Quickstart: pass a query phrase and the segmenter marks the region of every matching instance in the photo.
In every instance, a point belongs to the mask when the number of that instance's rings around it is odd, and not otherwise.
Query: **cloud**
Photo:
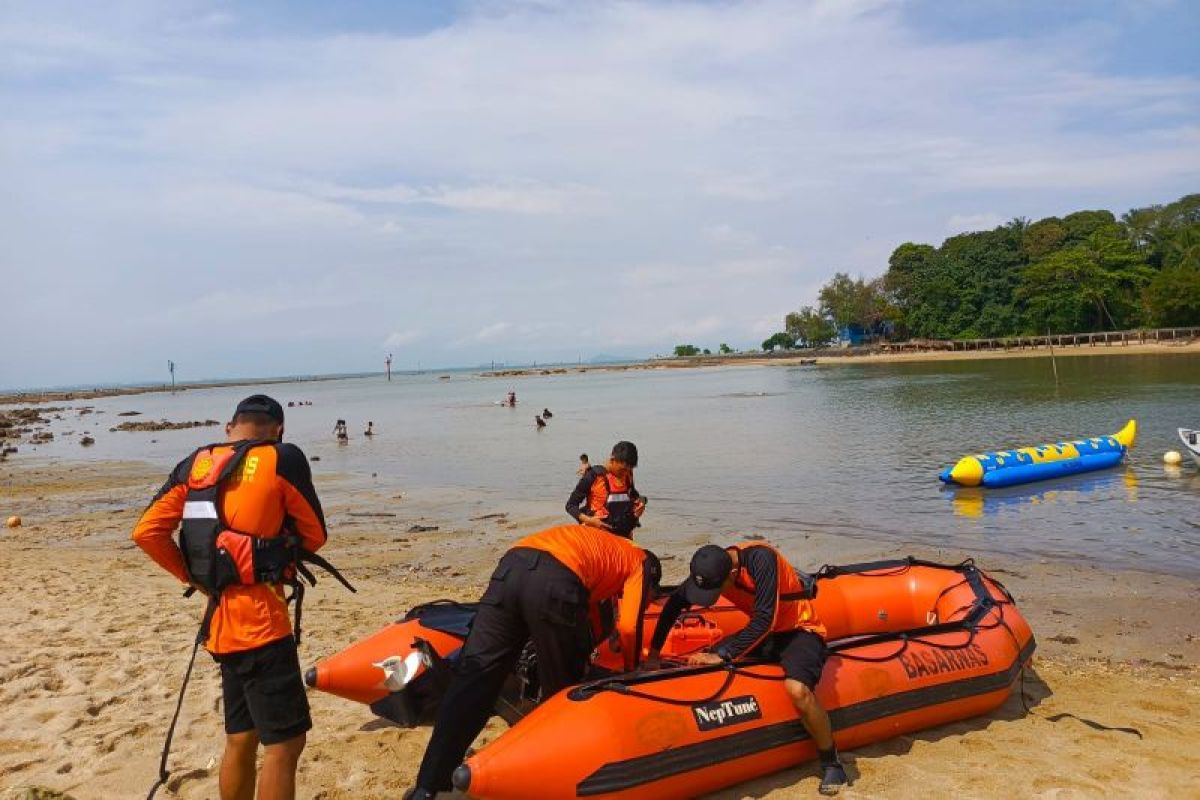
[[[422,336],[402,344],[426,363],[482,360],[503,343],[507,359],[638,349],[662,352],[684,335],[748,344],[777,328],[778,310],[814,303],[816,290],[835,271],[879,275],[892,248],[903,241],[941,241],[946,232],[1103,206],[1118,211],[1192,192],[1200,175],[1200,82],[1195,71],[1119,70],[1108,56],[1122,35],[1120,10],[1098,9],[1087,23],[980,31],[958,37],[920,27],[904,4],[837,0],[763,0],[751,3],[466,3],[445,7],[433,23],[403,4],[377,4],[346,24],[313,11],[130,0],[119,7],[79,2],[25,4],[0,18],[0,67],[5,113],[0,116],[0,164],[9,191],[0,194],[0,262],[10,293],[27,299],[0,318],[0,336],[13,341],[32,328],[46,331],[28,346],[0,351],[0,376],[17,384],[139,378],[143,367],[125,356],[135,343],[167,341],[173,318],[201,319],[204,312],[180,286],[200,281],[202,297],[222,289],[240,312],[255,300],[310,338],[285,337],[265,355],[244,348],[235,325],[212,332],[209,375],[235,368],[248,372],[344,370],[346,352],[361,353],[366,369],[384,331]],[[1167,30],[1188,5],[1141,8],[1148,30]],[[93,352],[86,362],[70,360],[77,342],[87,339]]]
[[[417,187],[401,184],[366,188],[341,185],[319,185],[307,187],[313,196],[336,201],[343,201],[360,204],[403,205],[423,204],[461,211],[505,212],[518,214],[547,215],[559,214],[585,207],[587,203],[595,200],[597,194],[581,186],[547,186],[532,182],[507,185],[486,184],[458,186],[429,186]]]
[[[758,237],[751,232],[726,223],[720,223],[707,227],[702,233],[703,237],[714,244],[736,247],[748,247],[757,243]]]
[[[723,321],[719,316],[710,315],[698,319],[679,321],[666,325],[666,331],[670,337],[679,338],[691,338],[708,336],[722,329]]]
[[[505,322],[498,322],[481,328],[476,334],[474,338],[480,342],[491,342],[497,340],[512,328],[511,323]]]
[[[403,347],[414,343],[418,341],[423,337],[423,333],[418,330],[400,330],[392,332],[383,342],[382,345],[386,349]]]
[[[763,316],[753,321],[749,328],[750,332],[756,336],[767,337],[783,329],[784,325],[784,320],[788,312],[784,311],[780,311],[775,314]]]
[[[953,233],[991,230],[1003,224],[1007,221],[1003,216],[994,212],[985,212],[973,214],[954,214],[947,220],[946,229]]]

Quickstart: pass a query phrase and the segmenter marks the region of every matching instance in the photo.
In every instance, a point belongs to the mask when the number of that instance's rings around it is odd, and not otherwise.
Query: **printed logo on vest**
[[[214,463],[212,457],[208,455],[203,455],[195,459],[190,476],[193,481],[199,481],[205,478],[211,471]]]
[[[756,697],[747,695],[692,706],[693,715],[700,731],[706,731],[738,724],[748,721],[762,718],[761,710]]]

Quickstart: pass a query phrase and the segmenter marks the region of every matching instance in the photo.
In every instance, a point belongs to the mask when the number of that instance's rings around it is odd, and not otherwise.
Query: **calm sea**
[[[262,387],[282,401],[313,401],[288,410],[287,438],[321,459],[313,471],[342,473],[369,484],[372,472],[400,487],[462,489],[493,499],[545,503],[550,514],[560,509],[574,482],[573,472],[582,451],[600,464],[616,439],[631,439],[642,453],[636,482],[651,499],[648,522],[690,530],[760,532],[779,540],[814,532],[875,542],[917,542],[936,547],[1136,567],[1187,575],[1200,575],[1200,478],[1191,464],[1171,474],[1160,463],[1164,450],[1178,448],[1175,427],[1200,427],[1200,356],[1060,358],[1057,389],[1048,359],[854,366],[679,369],[497,378],[458,373],[346,379]],[[31,452],[34,458],[86,460],[142,459],[168,468],[192,447],[221,436],[220,428],[150,433],[109,433],[108,428],[126,419],[225,419],[238,399],[256,388],[238,387],[99,399],[83,403],[106,413],[80,417],[71,412],[55,423],[56,441]],[[1075,478],[993,491],[945,489],[935,475],[966,453],[1116,432],[1131,416],[1139,422],[1138,442],[1127,467]],[[336,445],[331,431],[337,418],[347,419],[352,436],[348,445]],[[546,430],[536,432],[533,417],[545,407],[555,414]],[[494,404],[512,388],[521,402],[514,410]],[[86,429],[98,439],[94,448],[80,448],[77,437]],[[360,435],[370,420],[378,434],[371,440]],[[117,417],[128,409],[143,412],[139,417]]]

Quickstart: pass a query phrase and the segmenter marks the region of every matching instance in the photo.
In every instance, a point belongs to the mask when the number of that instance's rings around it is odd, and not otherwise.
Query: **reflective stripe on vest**
[[[625,490],[615,491],[616,478],[606,471],[602,476],[608,493],[605,502],[606,520],[615,532],[621,535],[631,535],[637,521],[633,514],[633,504],[630,491],[631,481],[627,484]]]
[[[183,519],[219,519],[216,506],[213,501],[185,501],[183,512]]]

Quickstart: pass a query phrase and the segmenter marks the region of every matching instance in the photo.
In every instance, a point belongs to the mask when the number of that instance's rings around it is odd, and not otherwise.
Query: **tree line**
[[[762,343],[763,349],[822,346],[836,339],[841,331],[856,330],[870,339],[967,339],[1200,325],[1200,194],[1190,194],[1170,204],[1133,209],[1118,218],[1108,210],[1087,210],[1031,222],[1019,217],[992,230],[960,234],[947,239],[938,247],[908,242],[894,249],[884,275],[870,280],[839,272],[819,291],[818,304],[785,315],[784,329]]]

